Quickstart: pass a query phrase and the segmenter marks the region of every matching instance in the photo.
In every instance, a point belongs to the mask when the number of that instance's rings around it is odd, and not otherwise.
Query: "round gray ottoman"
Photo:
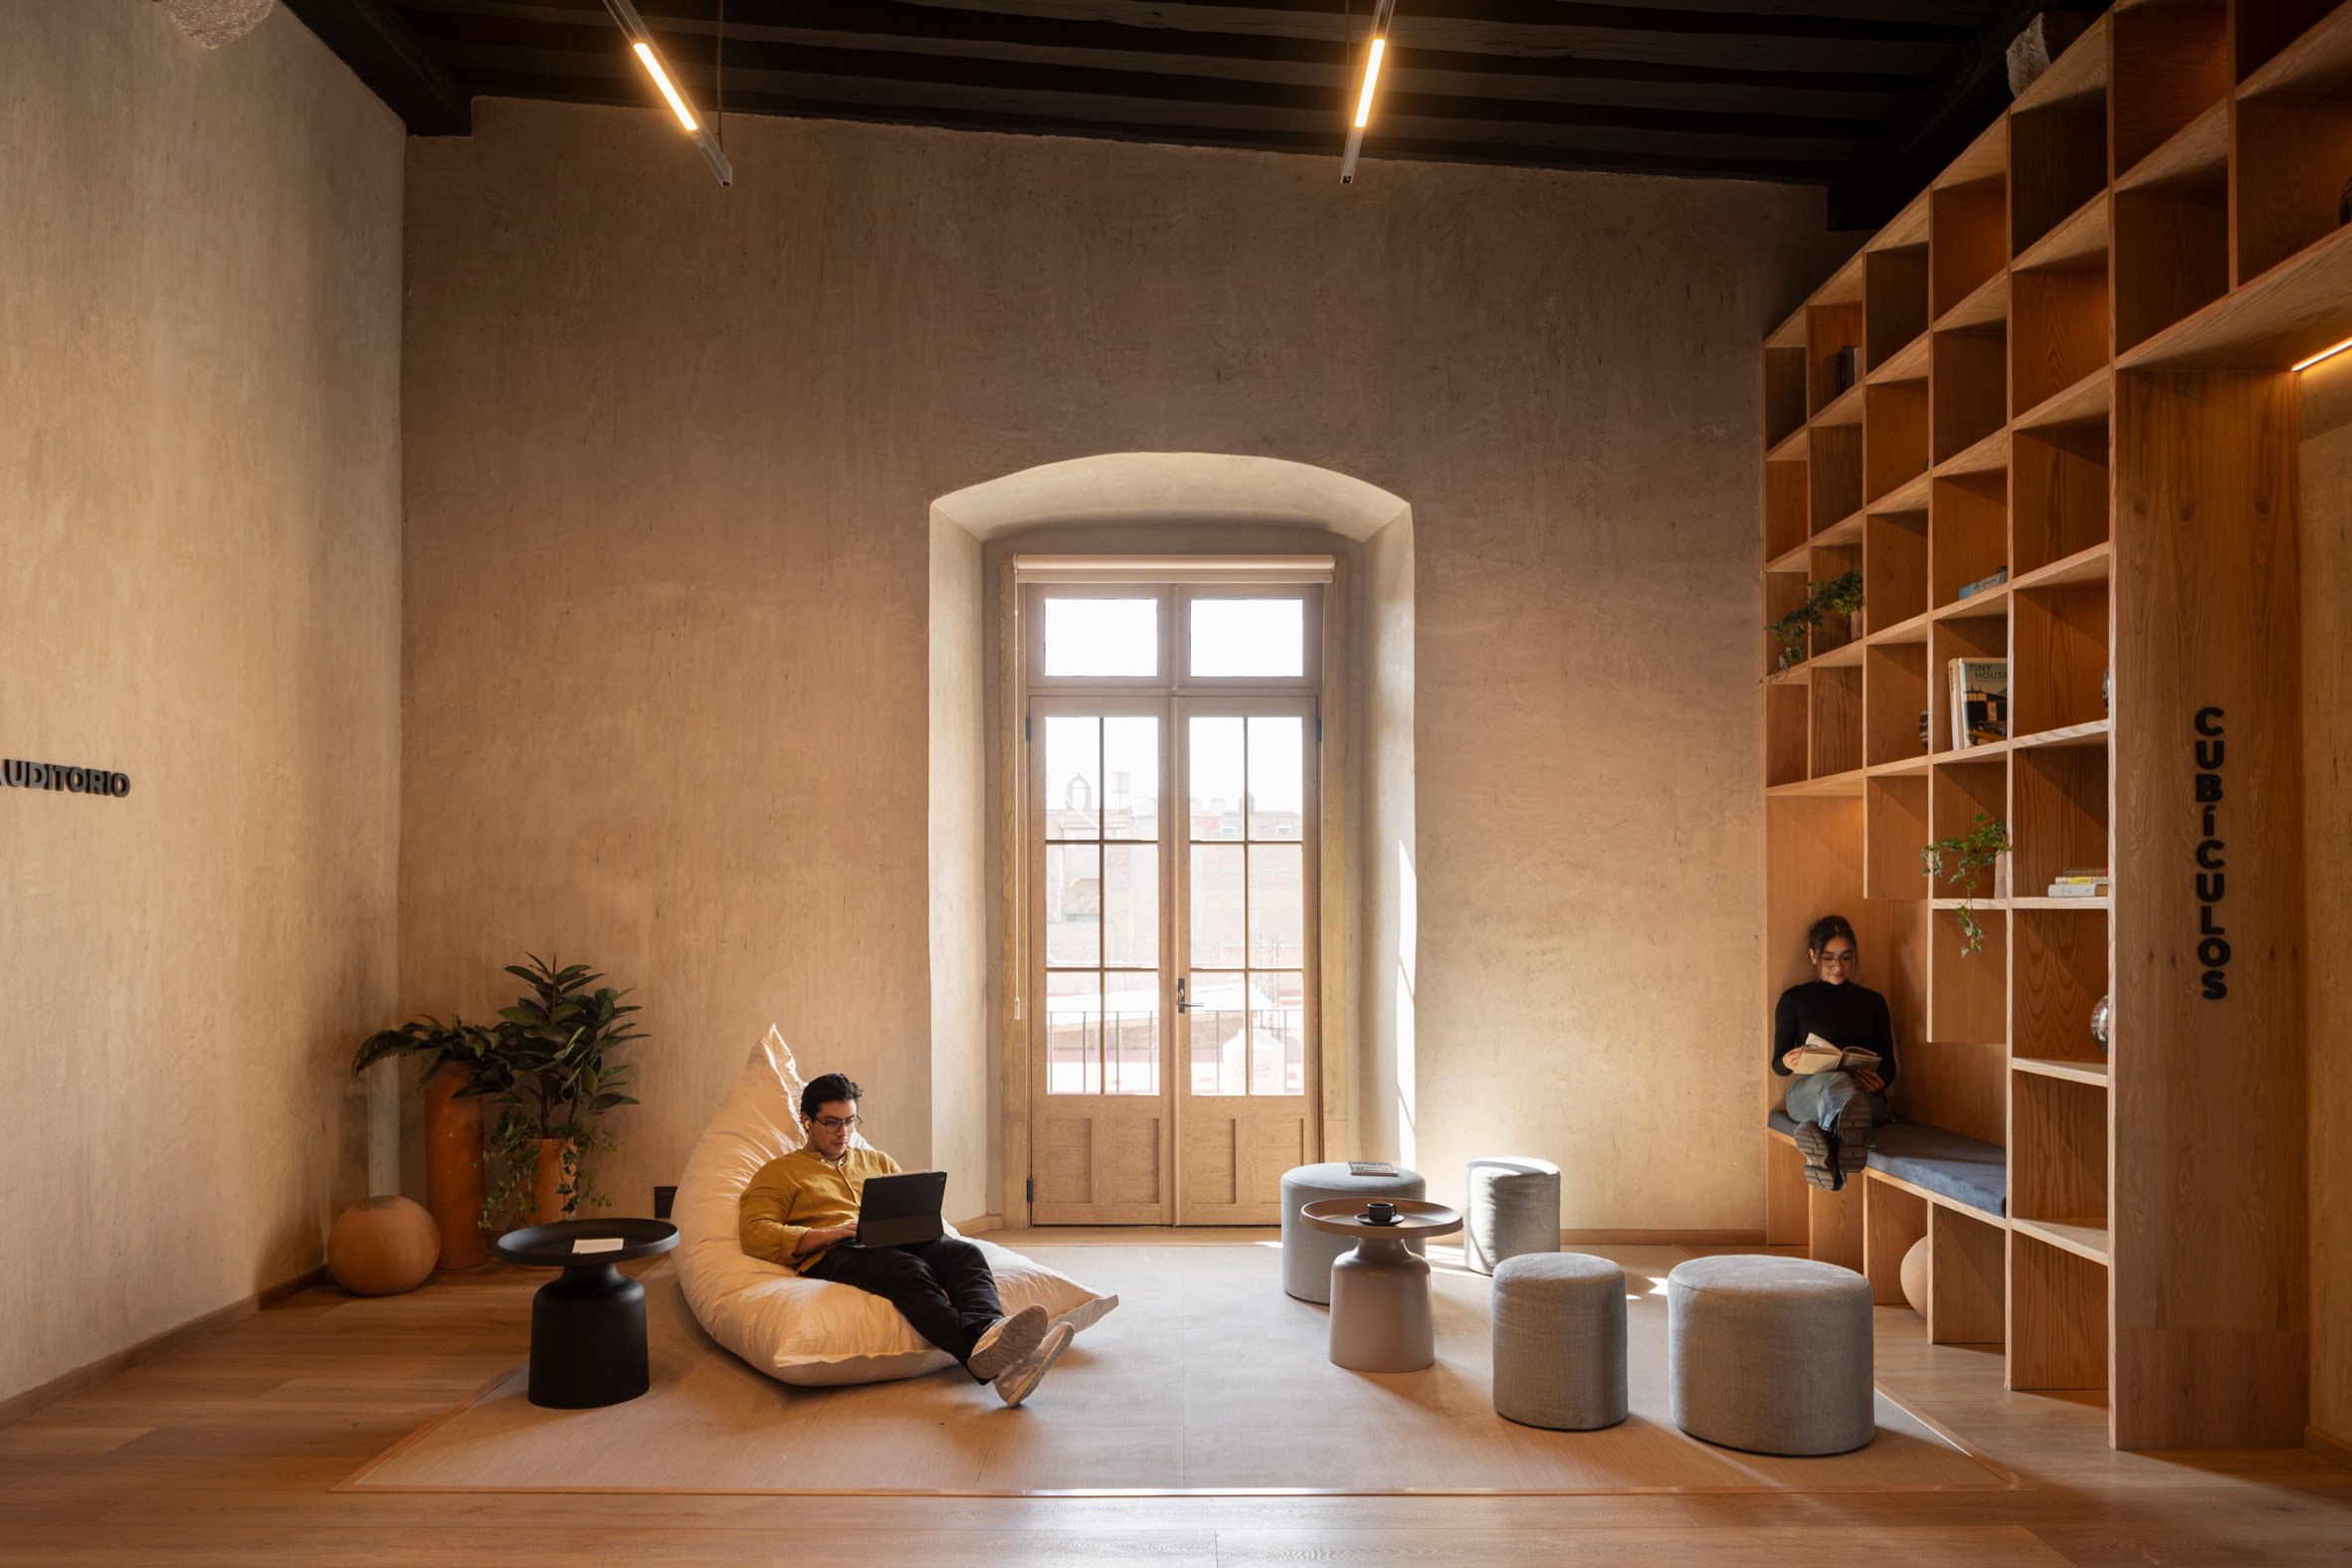
[[[1872,1306],[1869,1284],[1862,1274],[1834,1265],[1795,1258],[1727,1255],[1676,1265],[1667,1277],[1669,1332],[1668,1367],[1672,1418],[1689,1435],[1730,1448],[1769,1455],[1814,1456],[1843,1453],[1868,1444],[1874,1435]]]
[[[1330,1162],[1293,1168],[1282,1175],[1280,1187],[1283,1288],[1292,1297],[1327,1304],[1330,1298],[1330,1270],[1335,1259],[1354,1248],[1354,1238],[1314,1230],[1299,1219],[1299,1208],[1324,1199],[1426,1198],[1424,1177],[1406,1169],[1396,1176],[1354,1176],[1345,1162]],[[1409,1242],[1406,1247],[1417,1256],[1425,1251],[1422,1242]]]
[[[1583,1254],[1551,1252],[1510,1257],[1494,1271],[1492,1292],[1492,1402],[1497,1414],[1516,1423],[1554,1430],[1591,1430],[1617,1425],[1628,1413],[1627,1334],[1625,1278],[1619,1265]]]
[[[1524,1254],[1549,1254],[1559,1252],[1560,1170],[1555,1164],[1531,1157],[1499,1156],[1473,1159],[1468,1167],[1464,1244],[1467,1267],[1491,1275],[1503,1261]]]

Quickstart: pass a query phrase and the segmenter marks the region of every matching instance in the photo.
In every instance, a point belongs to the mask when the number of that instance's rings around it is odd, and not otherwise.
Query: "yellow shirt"
[[[810,1230],[853,1225],[857,1222],[865,1180],[872,1176],[899,1173],[899,1167],[891,1157],[873,1148],[852,1146],[837,1167],[805,1147],[780,1157],[759,1168],[739,1200],[739,1238],[744,1253],[805,1274],[828,1249],[822,1247],[795,1257],[801,1238]]]

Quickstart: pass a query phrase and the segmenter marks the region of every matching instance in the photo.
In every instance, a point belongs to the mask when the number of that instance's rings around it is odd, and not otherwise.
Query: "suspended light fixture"
[[[665,66],[652,35],[631,0],[604,0],[605,7],[630,41],[634,53],[644,67],[682,126],[693,139],[721,186],[732,186],[732,165],[707,126],[702,123]]]
[[[1356,94],[1343,155],[1341,178],[1342,184],[1352,184],[1360,148],[1369,122],[1387,46],[1387,34],[1393,15],[1395,0],[1376,0],[1359,88]]]

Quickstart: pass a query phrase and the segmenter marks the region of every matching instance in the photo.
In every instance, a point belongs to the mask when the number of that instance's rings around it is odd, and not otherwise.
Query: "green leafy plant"
[[[1958,911],[1964,939],[1964,953],[1972,955],[1983,950],[1984,932],[1974,917],[1972,901],[1978,890],[1977,876],[1996,867],[2000,856],[2012,850],[2005,821],[1978,812],[1974,827],[1966,834],[1941,839],[1924,846],[1921,853],[1926,874],[1931,879],[1940,878],[1963,891]],[[1953,863],[1948,873],[1945,864],[1948,858]]]
[[[446,1024],[431,1015],[371,1035],[361,1044],[353,1064],[354,1075],[361,1075],[378,1062],[393,1057],[411,1057],[420,1062],[419,1089],[427,1085],[444,1067],[454,1064],[472,1068],[475,1081],[459,1093],[461,1097],[499,1093],[511,1086],[499,1046],[499,1030],[493,1026],[468,1025],[455,1016]]]
[[[1833,614],[1852,614],[1863,608],[1863,579],[1860,569],[1848,571],[1837,577],[1811,583],[1804,603],[1765,628],[1768,639],[1782,646],[1777,665],[1767,681],[1777,681],[1804,658],[1809,636]]]
[[[586,1159],[591,1152],[611,1152],[619,1143],[597,1120],[616,1107],[639,1102],[624,1090],[632,1065],[613,1060],[620,1048],[645,1037],[630,1018],[641,1009],[622,1000],[631,992],[607,986],[589,990],[602,976],[581,963],[560,968],[526,953],[527,965],[506,965],[531,991],[501,1013],[494,1049],[505,1078],[498,1101],[504,1110],[485,1152],[495,1173],[485,1203],[485,1225],[494,1226],[526,1209],[537,1169],[529,1147],[535,1139],[559,1140],[563,1148],[562,1213],[569,1218],[583,1206],[608,1207],[611,1201],[596,1184]]]

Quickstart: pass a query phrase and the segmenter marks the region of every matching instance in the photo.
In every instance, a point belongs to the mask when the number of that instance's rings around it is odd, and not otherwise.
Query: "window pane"
[[[1250,1004],[1244,975],[1236,973],[1207,973],[1193,972],[1189,995],[1190,1076],[1192,1093],[1204,1095],[1248,1093],[1247,1071]]]
[[[1099,901],[1103,912],[1102,963],[1108,966],[1156,966],[1159,961],[1159,882],[1156,845],[1111,844],[1103,847]]]
[[[1247,936],[1245,926],[1245,849],[1239,845],[1194,845],[1191,850],[1190,920],[1192,961],[1196,964],[1239,966],[1247,962]]]
[[[1101,720],[1093,716],[1046,716],[1043,771],[1040,780],[1048,839],[1095,839],[1102,792],[1100,760]]]
[[[1281,967],[1304,966],[1304,929],[1303,845],[1251,845],[1247,852],[1249,859],[1249,964],[1253,967]]]
[[[1047,978],[1048,1092],[1054,1094],[1098,1093],[1101,1083],[1101,996],[1099,972],[1088,971],[1077,973],[1050,973]]]
[[[1190,602],[1190,671],[1193,676],[1214,678],[1269,677],[1298,677],[1304,673],[1303,600],[1292,597],[1276,599],[1199,598]]]
[[[1107,776],[1102,801],[1104,838],[1151,841],[1158,838],[1159,740],[1160,719],[1149,716],[1114,716],[1103,719],[1104,770]]]
[[[1046,953],[1049,966],[1095,966],[1101,962],[1100,939],[1102,897],[1101,853],[1094,845],[1048,845],[1045,850],[1045,883]]]
[[[1157,673],[1157,599],[1047,598],[1044,602],[1044,674],[1048,677],[1154,677]]]
[[[1298,1094],[1304,1091],[1304,1064],[1306,1029],[1303,976],[1298,973],[1253,973],[1249,976],[1251,992],[1250,1091],[1255,1094]]]
[[[1155,971],[1111,971],[1104,974],[1105,1004],[1105,1092],[1112,1093],[1155,1094],[1159,1092],[1160,1031],[1159,974]]]
[[[1239,717],[1196,717],[1189,719],[1188,750],[1190,837],[1196,840],[1238,839],[1242,837],[1244,776],[1244,720]]]
[[[1297,716],[1253,716],[1248,723],[1249,836],[1254,839],[1299,840],[1303,833],[1304,720]]]

